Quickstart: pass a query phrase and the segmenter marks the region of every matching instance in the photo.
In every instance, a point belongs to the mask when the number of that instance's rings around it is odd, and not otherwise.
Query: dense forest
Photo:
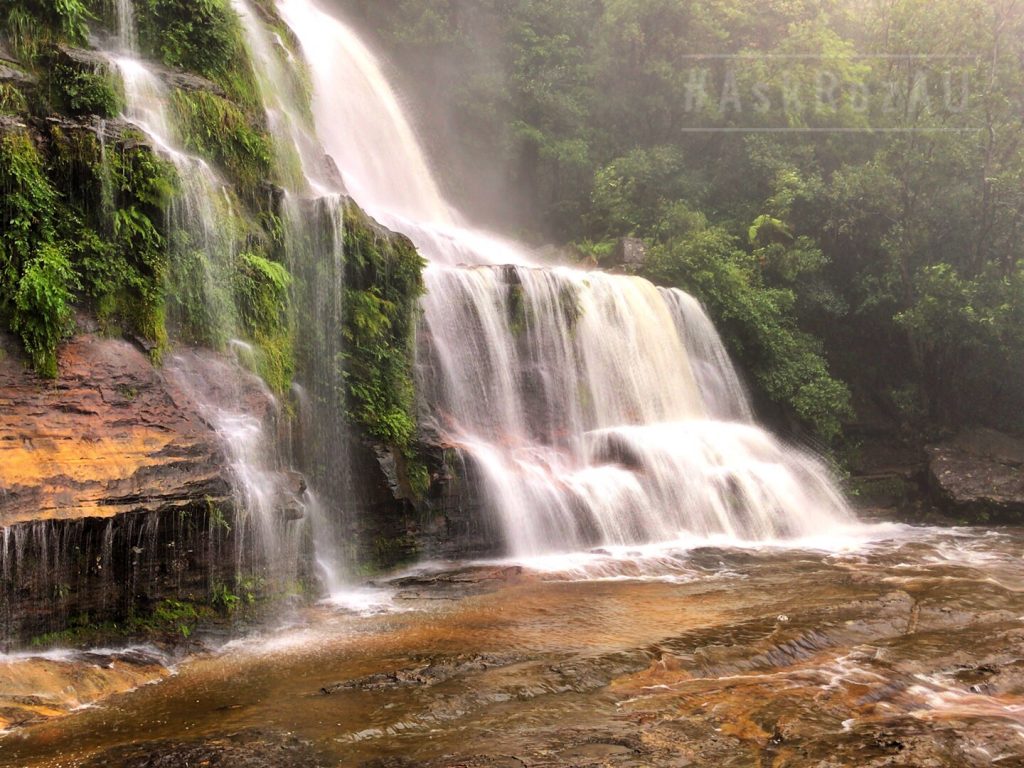
[[[868,2],[614,0],[335,0],[386,52],[457,200],[478,214],[519,212],[519,236],[541,243],[569,244],[570,257],[608,265],[618,238],[643,238],[649,253],[639,272],[661,284],[681,286],[705,302],[758,396],[825,441],[835,441],[846,428],[885,423],[919,438],[968,424],[1024,429],[1024,245],[1024,6],[1014,0]]]

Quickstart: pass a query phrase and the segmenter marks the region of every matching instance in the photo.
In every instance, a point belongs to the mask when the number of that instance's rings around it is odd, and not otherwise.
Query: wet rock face
[[[325,768],[331,763],[320,758],[315,750],[307,743],[290,734],[267,731],[252,730],[198,742],[163,742],[118,748],[102,754],[86,764],[86,768],[116,765],[126,768],[180,768],[184,766],[200,766],[232,768]]]
[[[61,351],[61,377],[55,382],[42,381],[25,367],[11,338],[0,339],[0,466],[0,529],[35,520],[109,518],[128,512],[159,512],[190,507],[197,499],[226,504],[231,494],[217,438],[189,398],[128,342],[81,335]]]
[[[141,650],[81,652],[48,658],[0,659],[0,732],[12,728],[19,728],[54,717],[60,717],[113,695],[125,693],[170,675],[165,659],[156,654]]]
[[[966,432],[947,442],[929,447],[929,483],[938,503],[949,512],[972,522],[988,522],[1019,523],[1024,521],[1024,441],[986,428]]]
[[[641,266],[646,262],[647,256],[647,249],[645,244],[641,239],[630,237],[620,239],[616,244],[614,256],[616,264],[628,266]]]
[[[130,343],[86,333],[65,344],[60,353],[60,379],[41,380],[24,365],[14,339],[0,335],[0,651],[24,646],[33,638],[146,616],[166,600],[209,603],[211,584],[232,584],[238,569],[261,569],[252,527],[238,524],[228,459],[207,415],[175,370],[155,368],[144,353]],[[272,402],[253,377],[223,375],[202,394],[215,399],[222,385],[240,408],[265,419]],[[305,490],[301,476],[281,475],[281,514],[296,516],[289,505]],[[183,358],[203,362],[199,353],[183,352]],[[223,362],[217,371],[237,370]]]

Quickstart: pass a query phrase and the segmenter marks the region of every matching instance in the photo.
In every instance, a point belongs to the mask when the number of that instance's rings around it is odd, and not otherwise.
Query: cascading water
[[[236,313],[226,289],[232,265],[243,249],[242,237],[236,232],[236,203],[230,187],[206,161],[185,151],[171,109],[171,94],[157,73],[139,57],[133,0],[118,0],[114,7],[118,25],[117,50],[108,55],[122,77],[125,99],[125,119],[145,133],[158,153],[176,167],[179,188],[170,205],[167,226],[172,262],[196,264],[199,274],[194,282],[201,294],[196,301],[205,308],[215,336],[231,337],[235,331]],[[255,556],[252,560],[269,566],[257,579],[275,578],[279,591],[297,579],[301,527],[294,522],[304,516],[302,493],[285,470],[286,464],[265,421],[246,410],[240,382],[250,376],[242,367],[217,360],[179,354],[170,361],[169,371],[194,398],[222,442],[233,481],[238,510],[234,535]],[[233,341],[228,345],[241,361],[251,359],[254,351],[244,342]],[[279,408],[272,394],[263,392],[270,411]],[[243,574],[239,557],[237,578],[250,578],[254,574]]]
[[[268,30],[247,0],[232,0],[244,30],[277,156],[276,165],[286,189],[281,209],[285,233],[285,256],[292,282],[293,303],[302,309],[296,319],[301,341],[295,387],[301,437],[292,452],[316,490],[309,507],[321,575],[332,594],[344,588],[347,536],[356,490],[350,472],[346,447],[350,438],[339,391],[344,289],[344,186],[332,160],[326,154],[316,134],[295,57],[277,31]]]
[[[216,323],[224,326],[231,325],[225,316],[230,314],[226,309],[227,301],[221,294],[230,262],[240,249],[235,230],[234,204],[228,187],[205,161],[182,150],[173,119],[169,111],[170,94],[157,75],[138,57],[134,49],[113,54],[112,60],[121,75],[125,97],[125,118],[148,136],[159,153],[173,164],[177,172],[180,189],[170,204],[168,228],[173,234],[169,246],[181,257],[195,262],[203,274],[197,284],[202,293],[200,300]],[[134,41],[135,33],[122,31],[118,42]],[[129,11],[118,15],[130,24],[133,18]],[[223,335],[231,332],[227,326],[217,330]]]
[[[535,268],[533,256],[512,242],[469,228],[443,198],[399,102],[374,56],[350,29],[306,0],[279,0],[280,12],[299,40],[312,73],[314,115],[321,142],[340,167],[348,190],[381,222],[410,236],[430,261],[421,333],[420,387],[430,414],[444,435],[481,471],[487,501],[502,525],[512,554],[524,555],[603,544],[627,544],[670,539],[686,533],[760,540],[809,534],[846,522],[850,513],[824,468],[812,458],[786,447],[752,423],[749,403],[714,328],[696,301],[679,291],[660,290],[642,279],[561,268]]]

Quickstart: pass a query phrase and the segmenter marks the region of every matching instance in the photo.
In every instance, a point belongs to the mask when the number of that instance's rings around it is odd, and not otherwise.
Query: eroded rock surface
[[[189,396],[130,343],[83,334],[61,349],[61,377],[52,383],[40,379],[25,367],[10,337],[0,338],[0,471],[0,528],[46,519],[108,518],[125,512],[158,511],[186,507],[200,498],[222,503],[231,495],[217,438]]]
[[[26,367],[12,338],[0,338],[0,650],[76,642],[75,633],[88,633],[93,643],[99,630],[126,637],[146,627],[125,625],[130,620],[143,620],[168,600],[207,606],[217,585],[232,585],[241,573],[259,574],[270,567],[268,551],[256,545],[257,527],[239,524],[232,461],[226,454],[228,442],[217,429],[224,408],[237,409],[273,434],[275,403],[260,380],[233,363],[208,352],[180,350],[168,356],[165,367],[155,367],[144,352],[129,342],[84,333],[60,349],[60,377],[54,381],[40,379]],[[302,477],[267,467],[261,486],[285,524],[302,516],[297,500],[306,487]]]

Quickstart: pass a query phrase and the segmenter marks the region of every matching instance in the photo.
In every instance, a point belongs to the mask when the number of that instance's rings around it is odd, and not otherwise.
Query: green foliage
[[[736,240],[721,228],[702,227],[686,235],[671,239],[653,248],[648,266],[648,276],[658,282],[683,287],[701,300],[719,321],[721,331],[731,351],[744,361],[756,384],[774,401],[786,406],[824,439],[834,439],[841,433],[843,419],[850,415],[850,394],[846,386],[832,377],[813,337],[799,331],[792,314],[795,298],[791,291],[765,286],[755,258],[738,247]]]
[[[111,158],[107,169],[116,204],[110,215],[110,231],[119,256],[112,264],[106,280],[94,284],[92,293],[103,295],[129,328],[154,344],[153,355],[158,361],[167,345],[165,294],[169,267],[167,258],[166,235],[163,230],[167,209],[177,189],[177,178],[173,166],[162,160],[147,147],[128,143]]]
[[[249,61],[239,21],[228,0],[136,0],[136,14],[141,42],[150,53],[167,65],[204,76],[221,86],[230,98],[252,113],[259,114],[260,107],[255,80]]]
[[[271,180],[273,173],[273,151],[270,139],[259,126],[236,106],[227,100],[208,92],[178,90],[173,93],[172,102],[178,116],[178,122],[186,148],[212,160],[224,169],[247,199],[254,198],[259,187]]]
[[[684,173],[684,160],[680,151],[671,145],[649,149],[636,149],[625,156],[614,160],[595,172],[590,216],[593,222],[593,233],[602,237],[631,235],[651,231],[665,219],[673,203],[688,194],[688,187]]]
[[[287,316],[289,291],[291,277],[283,266],[254,253],[246,253],[241,256],[241,264],[236,272],[235,281],[235,290],[236,302],[245,327],[254,335],[265,335],[274,333],[282,324]]]
[[[159,604],[148,619],[136,620],[136,624],[152,633],[166,633],[179,635],[184,639],[188,639],[194,632],[209,609],[194,603],[168,599]]]
[[[18,115],[28,111],[28,103],[23,93],[17,87],[10,83],[0,83],[0,115]]]
[[[68,333],[71,315],[72,290],[78,287],[78,280],[68,260],[66,248],[56,243],[55,208],[59,199],[45,175],[41,159],[28,135],[22,132],[11,132],[0,138],[0,219],[3,225],[0,235],[0,311],[6,316],[10,329],[18,334],[35,368],[43,376],[54,377],[57,373],[56,349]]]
[[[422,273],[423,261],[409,240],[384,234],[354,205],[345,212],[346,292],[343,324],[346,344],[342,362],[349,417],[374,438],[405,451],[409,451],[415,430],[412,360],[417,302],[423,291]]]
[[[661,263],[650,276],[690,288],[703,297],[757,391],[832,433],[836,422],[815,404],[843,401],[834,377],[848,380],[859,402],[872,402],[901,422],[909,413],[950,428],[977,421],[997,428],[1024,430],[1024,391],[1020,386],[1024,342],[1016,331],[1024,266],[1024,127],[1022,123],[1024,13],[1018,4],[982,0],[853,4],[839,1],[752,3],[731,0],[685,3],[674,0],[511,0],[499,3],[452,0],[335,0],[377,34],[427,116],[428,141],[444,155],[439,164],[454,169],[467,205],[524,211],[522,226],[538,241],[578,241],[590,262],[608,266],[613,239],[629,234],[651,241]],[[697,258],[693,249],[713,231],[730,241],[713,249],[720,258]],[[731,107],[724,87],[730,79],[742,96],[741,108]]]
[[[79,287],[78,279],[65,253],[57,244],[45,243],[40,246],[35,256],[25,267],[15,292],[11,328],[18,333],[35,369],[43,376],[55,378],[57,374],[56,348],[69,335],[71,328],[73,290]]]
[[[46,177],[40,156],[26,132],[14,131],[0,137],[0,220],[4,225],[0,233],[0,280],[5,289],[0,299],[11,296],[25,264],[30,261],[39,243],[49,242],[54,236],[55,228],[52,216],[58,199],[57,194]]]
[[[38,370],[49,376],[56,375],[55,348],[66,333],[77,291],[94,303],[100,322],[113,331],[116,324],[153,342],[157,356],[167,342],[162,313],[166,262],[161,231],[165,208],[174,191],[174,171],[129,133],[122,137],[122,143],[104,155],[94,134],[87,129],[65,130],[56,126],[50,133],[48,168],[27,134],[12,131],[0,142],[0,178],[5,193],[0,199],[0,215],[8,224],[0,235],[0,303]]]
[[[5,11],[0,9],[0,32],[5,32],[14,49],[14,53],[25,62],[32,62],[43,48],[54,43],[63,42],[84,46],[88,38],[88,22],[92,17],[86,3],[81,0],[7,0]]]
[[[227,584],[217,584],[213,587],[211,600],[214,607],[228,615],[232,614],[242,601],[241,597],[233,593]]]
[[[245,253],[235,273],[234,295],[243,326],[259,348],[257,368],[261,376],[274,391],[281,393],[289,388],[294,371],[294,351],[293,334],[289,321],[291,277],[285,267],[254,253]]]
[[[172,251],[175,256],[172,264],[168,294],[169,309],[176,336],[186,342],[203,345],[216,349],[223,349],[229,340],[234,329],[235,315],[232,286],[226,282],[206,252],[193,246],[187,233],[179,231],[173,234]]]
[[[124,101],[120,86],[120,81],[107,71],[90,71],[63,63],[51,63],[47,72],[47,79],[50,85],[51,97],[62,110],[73,115],[94,115],[105,118],[115,117],[123,111]]]

